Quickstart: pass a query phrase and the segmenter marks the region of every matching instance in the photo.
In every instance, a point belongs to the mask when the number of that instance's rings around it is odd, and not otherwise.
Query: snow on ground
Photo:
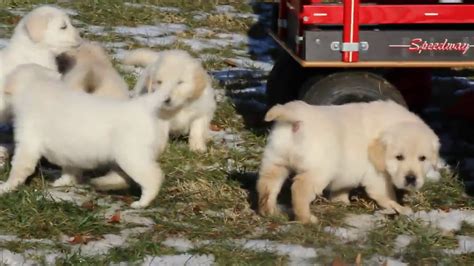
[[[432,210],[428,212],[424,211],[417,212],[410,216],[415,219],[419,219],[424,222],[445,232],[454,232],[460,230],[463,222],[467,223],[474,226],[474,210],[451,210],[447,212],[440,210]]]
[[[378,214],[376,215],[362,214],[358,215],[354,214],[348,214],[344,220],[346,227],[325,227],[323,231],[333,234],[344,242],[348,242],[363,239],[366,237],[366,234],[377,226],[384,220],[384,217]]]
[[[180,252],[185,252],[189,250],[194,248],[194,246],[191,241],[187,240],[189,239],[179,238],[167,238],[166,240],[162,242],[163,245],[173,248]]]
[[[464,236],[460,235],[462,236],[457,236],[458,242],[458,249],[446,250],[444,251],[448,254],[463,254],[474,253],[474,237],[470,236]]]
[[[214,255],[200,255],[184,253],[184,254],[177,255],[155,256],[146,256],[144,262],[141,264],[144,266],[171,266],[192,265],[197,265],[201,266],[214,265],[215,260]]]

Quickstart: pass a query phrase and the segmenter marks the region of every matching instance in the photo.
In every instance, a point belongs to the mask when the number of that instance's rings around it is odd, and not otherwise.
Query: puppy
[[[82,41],[76,28],[72,25],[69,17],[64,11],[58,8],[50,6],[41,6],[33,10],[20,20],[14,31],[13,35],[10,40],[9,45],[0,52],[0,91],[3,92],[3,85],[5,77],[17,66],[21,64],[35,63],[53,70],[57,70],[55,56],[69,49],[79,46]],[[6,107],[2,97],[0,102],[2,105],[2,110]]]
[[[103,97],[121,99],[129,99],[129,94],[128,85],[114,68],[105,50],[97,43],[83,43],[79,48],[62,53],[57,58],[59,70],[63,75],[62,79],[66,83],[68,87],[77,90],[84,91],[88,93]]]
[[[134,89],[135,95],[140,95],[146,93],[152,93],[154,89],[171,89],[171,94],[169,99],[165,103],[162,109],[164,110],[163,114],[170,118],[168,125],[169,129],[162,129],[174,134],[189,134],[189,146],[191,150],[201,152],[206,151],[206,142],[208,138],[209,130],[209,125],[213,117],[216,107],[213,90],[210,77],[204,69],[199,61],[184,51],[176,50],[172,50],[160,52],[155,52],[148,49],[137,49],[127,54],[124,59],[124,64],[145,66],[142,76],[138,80]]]
[[[41,6],[33,10],[28,14],[22,18],[16,27],[7,47],[0,51],[0,121],[5,122],[9,120],[11,113],[5,100],[3,95],[4,93],[3,89],[6,76],[17,66],[21,64],[35,63],[56,71],[57,69],[55,60],[55,56],[64,51],[78,46],[82,41],[76,28],[72,25],[69,17],[63,10],[50,6]],[[0,168],[7,165],[9,154],[8,150],[5,146],[0,146]]]
[[[310,204],[326,187],[330,190],[332,199],[349,202],[348,194],[351,189],[363,185],[367,193],[380,207],[393,210],[401,214],[410,214],[412,210],[397,203],[393,186],[399,189],[414,190],[421,188],[426,174],[438,161],[439,141],[434,132],[418,117],[401,106],[391,101],[379,101],[368,103],[354,103],[338,106],[313,106],[299,100],[282,105],[276,105],[267,112],[265,121],[277,121],[270,134],[261,165],[257,187],[259,198],[259,212],[263,215],[274,215],[277,211],[277,196],[290,171],[296,172],[291,189],[293,209],[297,220],[303,223],[317,222],[317,218],[310,214]]]
[[[127,101],[102,98],[65,88],[64,82],[58,80],[58,73],[37,65],[30,64],[18,67],[7,79],[6,90],[11,100],[15,116],[14,121],[16,149],[12,162],[12,169],[6,182],[0,186],[0,193],[12,191],[25,182],[26,178],[32,174],[39,159],[43,156],[51,162],[63,167],[63,175],[68,175],[74,178],[81,174],[81,170],[95,169],[101,165],[115,163],[142,188],[141,198],[130,205],[134,208],[147,207],[158,193],[164,177],[157,161],[158,147],[163,138],[159,133],[160,122],[156,117],[164,100],[169,97],[169,90],[161,90]]]

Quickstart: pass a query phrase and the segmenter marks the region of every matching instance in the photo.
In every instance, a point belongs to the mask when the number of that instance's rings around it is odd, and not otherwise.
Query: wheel
[[[338,72],[322,78],[319,76],[307,80],[300,91],[299,98],[310,104],[319,105],[338,105],[353,102],[368,102],[378,100],[386,100],[390,99],[406,107],[406,102],[398,90],[390,83],[380,76],[369,72]]]
[[[276,104],[282,104],[298,98],[298,90],[304,82],[308,74],[309,70],[304,68],[287,53],[283,50],[278,57],[268,77],[266,93],[268,108]]]

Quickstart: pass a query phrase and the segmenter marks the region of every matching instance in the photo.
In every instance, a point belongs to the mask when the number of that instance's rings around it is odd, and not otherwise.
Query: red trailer
[[[278,29],[271,34],[283,51],[270,74],[267,85],[267,95],[270,104],[281,103],[298,98],[313,104],[340,104],[356,101],[367,101],[379,99],[392,99],[402,104],[411,103],[415,105],[426,99],[430,91],[432,70],[442,68],[457,68],[474,67],[474,0],[347,0],[335,1],[313,0],[279,0]]]

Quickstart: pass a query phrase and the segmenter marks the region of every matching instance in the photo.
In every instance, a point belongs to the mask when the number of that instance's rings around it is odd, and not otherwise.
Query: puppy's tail
[[[302,110],[307,104],[301,101],[293,101],[283,105],[279,104],[272,107],[266,114],[264,120],[267,122],[276,121],[294,123],[301,121],[302,117],[301,114]]]
[[[127,53],[122,61],[124,64],[129,65],[138,65],[144,67],[145,67],[151,64],[156,61],[159,57],[159,52],[154,51],[150,49],[144,48],[139,48],[141,49],[136,49]]]

